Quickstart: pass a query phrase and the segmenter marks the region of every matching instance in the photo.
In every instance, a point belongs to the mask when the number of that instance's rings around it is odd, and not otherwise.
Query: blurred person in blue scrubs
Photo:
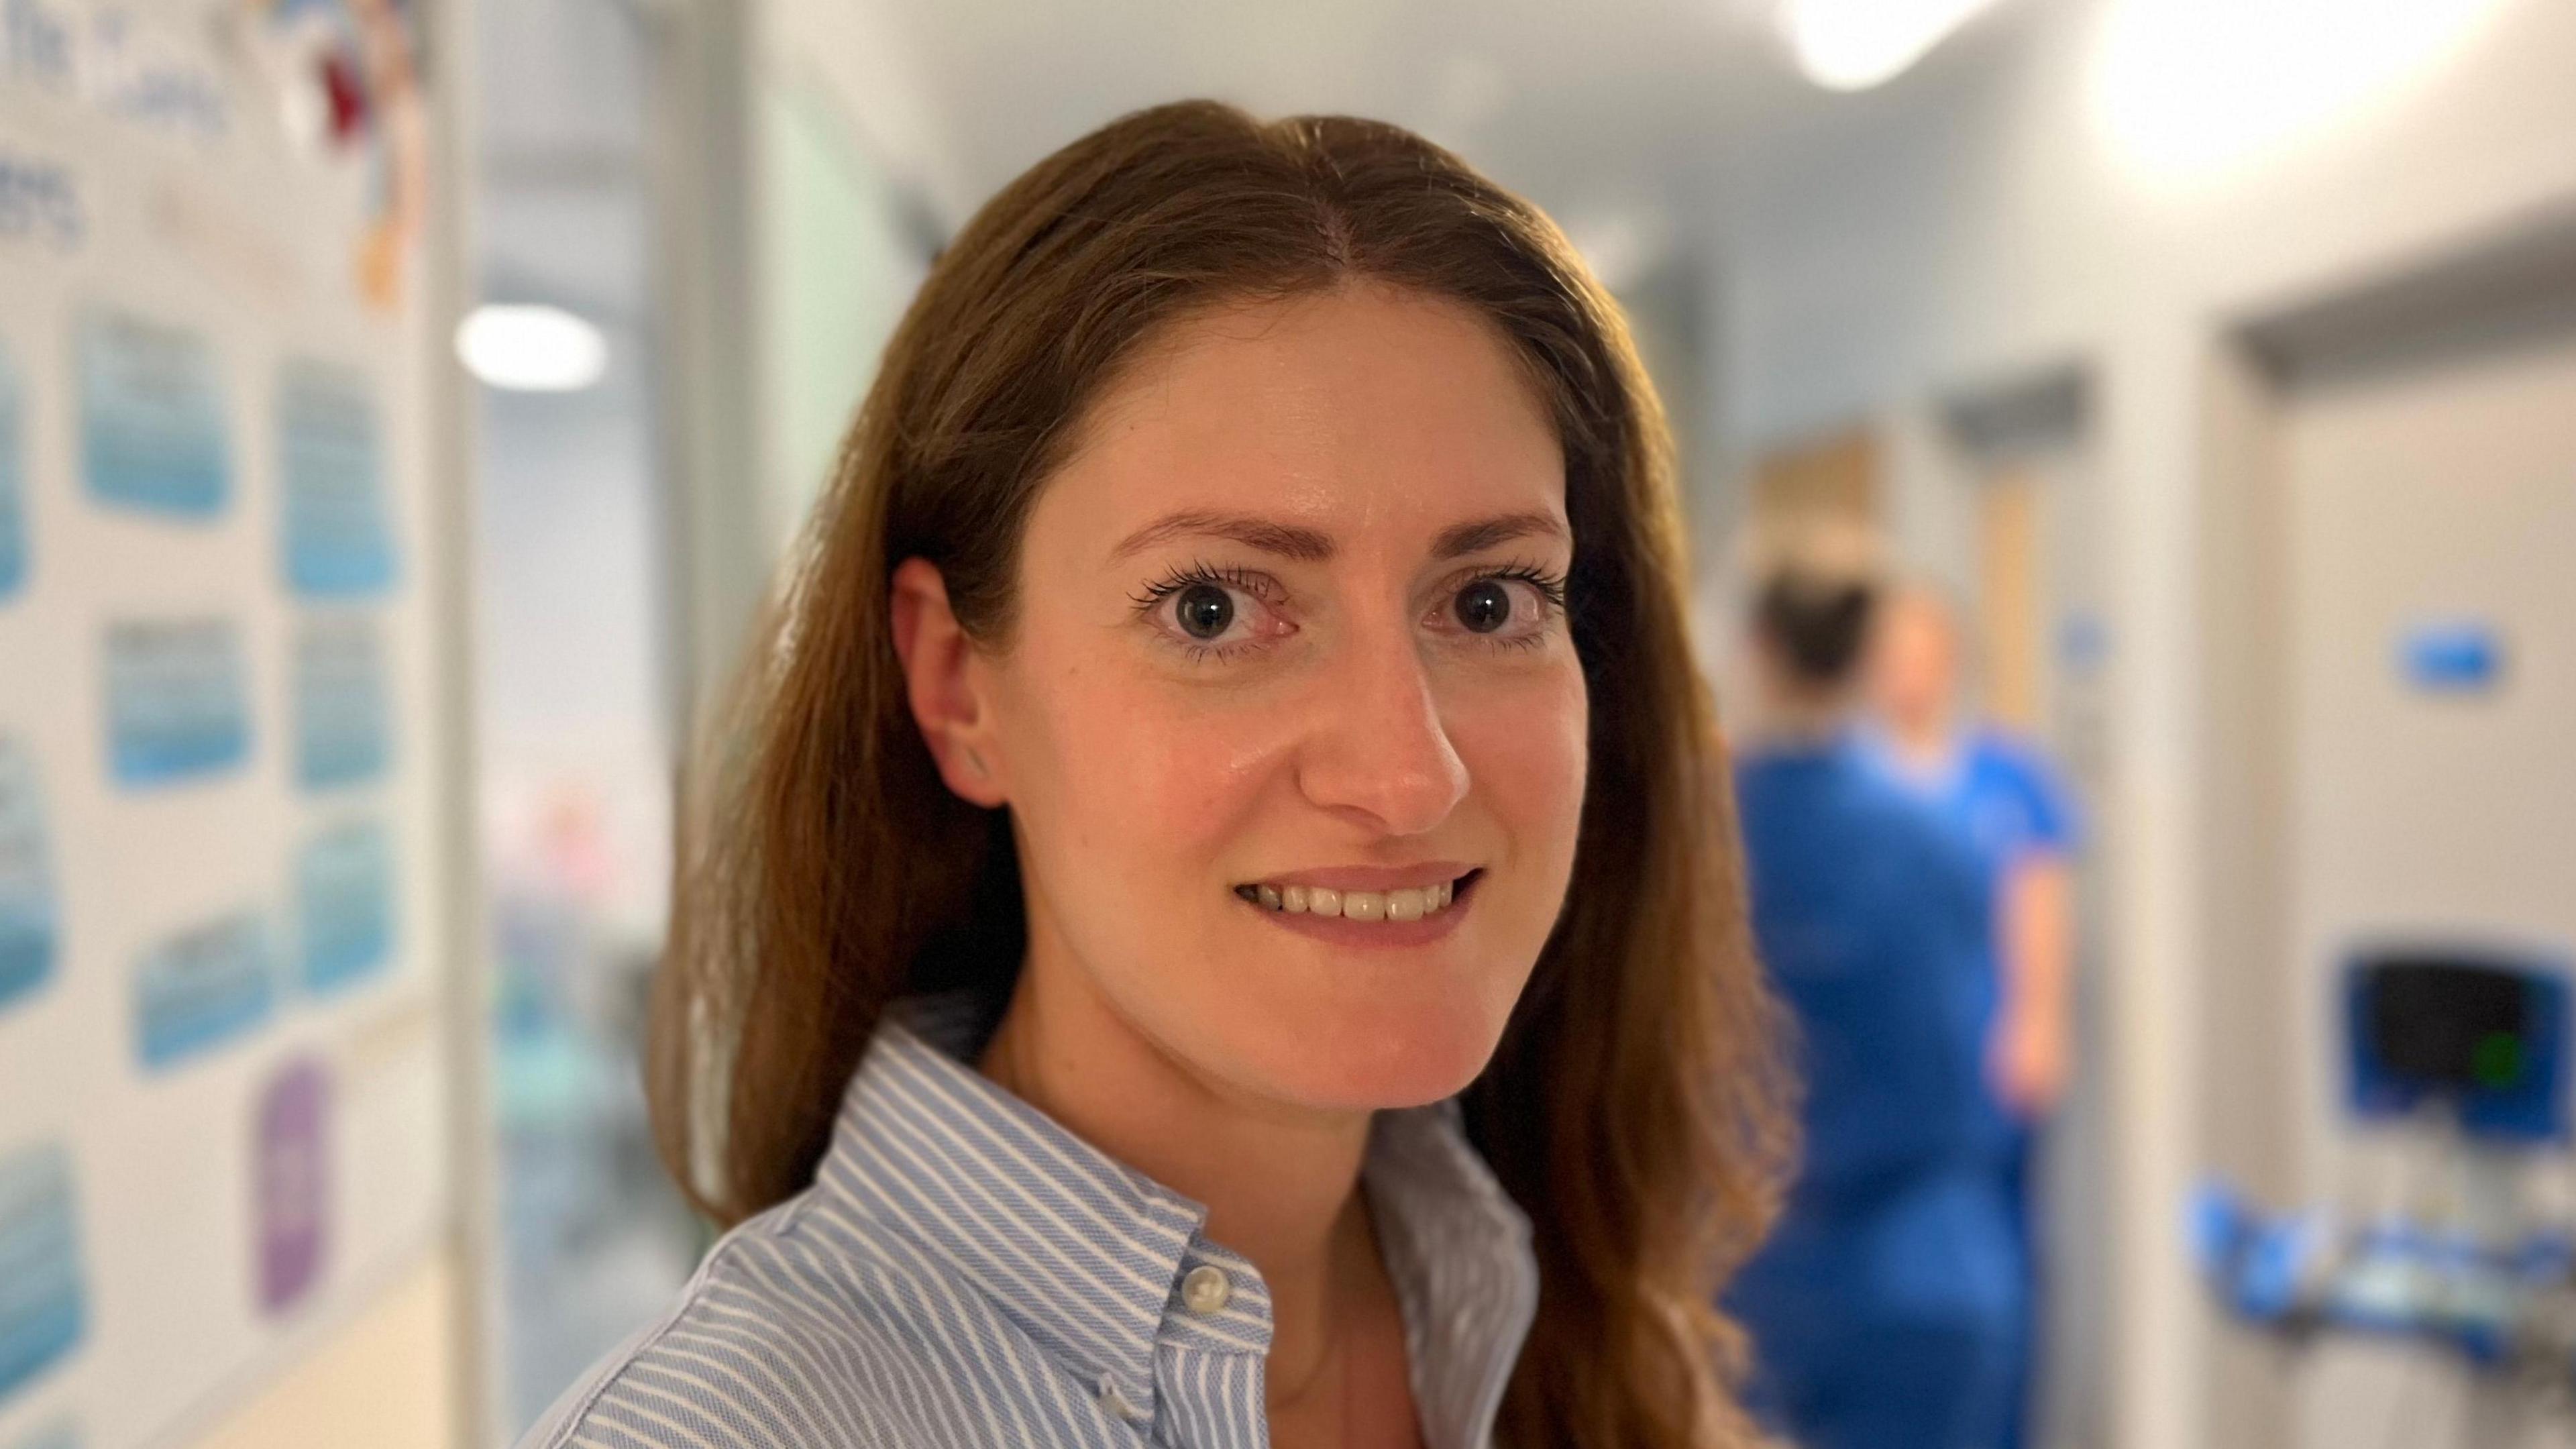
[[[1773,1239],[1730,1290],[1729,1302],[1755,1336],[1754,1404],[1777,1431],[1809,1449],[1993,1449],[2006,1430],[2021,1290],[1982,1074],[1990,899],[1968,842],[1879,762],[1856,713],[1878,589],[1863,572],[1808,562],[1786,565],[1760,589],[1752,629],[1769,730],[1737,767],[1753,926],[1773,986],[1796,1018],[1807,1156]]]
[[[2020,1340],[2008,1449],[2021,1445],[2039,1348],[2037,1289],[2042,1281],[2032,1167],[2041,1131],[2062,1099],[2072,1072],[2072,983],[2076,933],[2073,864],[2079,829],[2069,790],[2037,745],[1969,712],[1966,701],[1966,645],[1955,610],[1933,589],[1917,586],[1892,593],[1874,640],[1871,676],[1877,742],[1895,777],[1947,819],[1975,852],[1995,926],[1985,993],[1988,1100],[2023,1278],[2034,1287]]]

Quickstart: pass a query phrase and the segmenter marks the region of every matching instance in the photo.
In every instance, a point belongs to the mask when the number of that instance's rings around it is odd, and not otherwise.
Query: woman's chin
[[[1461,1092],[1483,1069],[1499,1039],[1503,1020],[1480,1010],[1407,1013],[1399,1021],[1382,1014],[1360,1022],[1321,1019],[1305,1031],[1271,1032],[1248,1053],[1246,1083],[1277,1100],[1321,1110],[1351,1111],[1407,1108],[1441,1100]]]

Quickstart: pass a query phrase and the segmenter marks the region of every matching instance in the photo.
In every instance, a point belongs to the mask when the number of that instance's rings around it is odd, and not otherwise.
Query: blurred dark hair
[[[1825,577],[1795,569],[1773,575],[1758,593],[1754,614],[1755,633],[1773,647],[1782,665],[1800,682],[1819,687],[1839,686],[1852,676],[1862,657],[1878,601],[1878,588],[1866,579]]]

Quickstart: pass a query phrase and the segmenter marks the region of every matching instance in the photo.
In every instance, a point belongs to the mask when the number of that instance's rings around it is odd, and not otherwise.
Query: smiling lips
[[[1237,896],[1270,912],[1367,923],[1409,923],[1438,915],[1453,906],[1459,886],[1470,884],[1479,871],[1471,870],[1453,879],[1443,879],[1429,885],[1378,890],[1343,889],[1307,884],[1248,883],[1234,887]]]

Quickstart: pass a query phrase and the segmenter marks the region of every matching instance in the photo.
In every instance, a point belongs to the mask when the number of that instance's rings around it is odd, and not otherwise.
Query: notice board
[[[399,0],[0,0],[0,1449],[109,1449],[183,1441],[433,1244],[449,1213],[438,813],[453,797],[432,732],[442,706],[428,542],[433,521],[421,245],[430,198],[418,18]]]

